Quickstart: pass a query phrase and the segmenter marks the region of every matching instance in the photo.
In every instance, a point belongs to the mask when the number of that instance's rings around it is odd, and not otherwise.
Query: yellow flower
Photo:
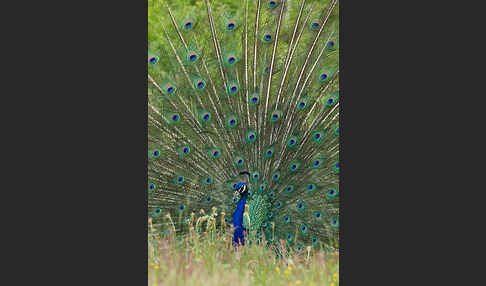
[[[157,265],[154,266],[155,269],[159,269],[159,266]]]
[[[288,266],[288,270],[291,271],[292,269],[292,267],[290,266]]]
[[[287,270],[286,269],[284,273],[287,275],[289,275],[289,271]]]
[[[289,283],[289,286],[293,286],[293,283]]]
[[[296,285],[299,285],[303,283],[299,280],[297,280],[296,283]]]
[[[334,272],[333,277],[336,281],[338,279],[338,275],[339,274],[335,273]]]
[[[335,283],[333,282],[329,285],[331,286],[335,286]]]
[[[274,269],[279,272],[281,270],[279,269],[281,268],[277,267]]]

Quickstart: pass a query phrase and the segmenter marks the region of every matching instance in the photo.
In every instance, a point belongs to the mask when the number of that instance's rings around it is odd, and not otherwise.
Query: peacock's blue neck
[[[232,223],[234,227],[234,231],[233,242],[237,244],[239,243],[244,244],[244,237],[243,232],[245,229],[243,226],[243,217],[245,206],[246,200],[248,196],[247,194],[243,195],[238,202],[236,209],[233,215],[232,222]]]
[[[247,197],[247,195],[244,195],[239,199],[235,212],[234,211],[232,222],[235,227],[238,226],[242,226],[243,221],[243,217],[244,209]]]

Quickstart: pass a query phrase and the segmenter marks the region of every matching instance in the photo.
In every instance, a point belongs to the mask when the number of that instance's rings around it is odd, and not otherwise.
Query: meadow
[[[154,225],[149,221],[148,285],[154,286],[171,285],[196,285],[207,286],[226,285],[239,286],[270,285],[335,286],[339,285],[339,252],[327,252],[319,248],[308,246],[298,251],[283,239],[268,246],[264,236],[261,243],[252,243],[236,248],[231,245],[232,232],[230,228],[218,230],[207,216],[200,216],[197,220],[193,215],[193,220],[186,225],[188,231],[186,235],[174,234],[175,226],[168,216],[165,230],[158,225]]]

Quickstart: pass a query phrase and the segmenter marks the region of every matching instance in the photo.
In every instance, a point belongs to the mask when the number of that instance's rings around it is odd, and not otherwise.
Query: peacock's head
[[[238,196],[241,197],[247,194],[248,192],[248,182],[250,177],[250,173],[246,171],[245,171],[238,173],[240,174],[239,183],[235,186],[234,197]]]
[[[240,197],[246,194],[248,188],[246,182],[240,182],[236,185],[234,193],[234,197]]]

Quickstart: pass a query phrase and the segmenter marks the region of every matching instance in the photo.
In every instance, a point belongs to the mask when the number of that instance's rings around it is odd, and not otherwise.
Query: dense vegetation
[[[151,230],[149,234],[149,285],[155,286],[168,285],[196,285],[213,286],[220,285],[245,286],[267,285],[338,286],[339,280],[338,267],[339,269],[338,252],[330,252],[310,246],[299,251],[288,247],[285,239],[267,248],[264,240],[260,243],[253,243],[237,249],[231,246],[231,231],[224,232],[216,231],[212,226],[211,220],[206,220],[201,215],[199,220],[195,218],[187,225],[190,235],[183,237],[173,235],[171,218],[166,216],[163,232],[155,230],[160,228],[149,223]],[[201,232],[194,231],[201,228]]]

